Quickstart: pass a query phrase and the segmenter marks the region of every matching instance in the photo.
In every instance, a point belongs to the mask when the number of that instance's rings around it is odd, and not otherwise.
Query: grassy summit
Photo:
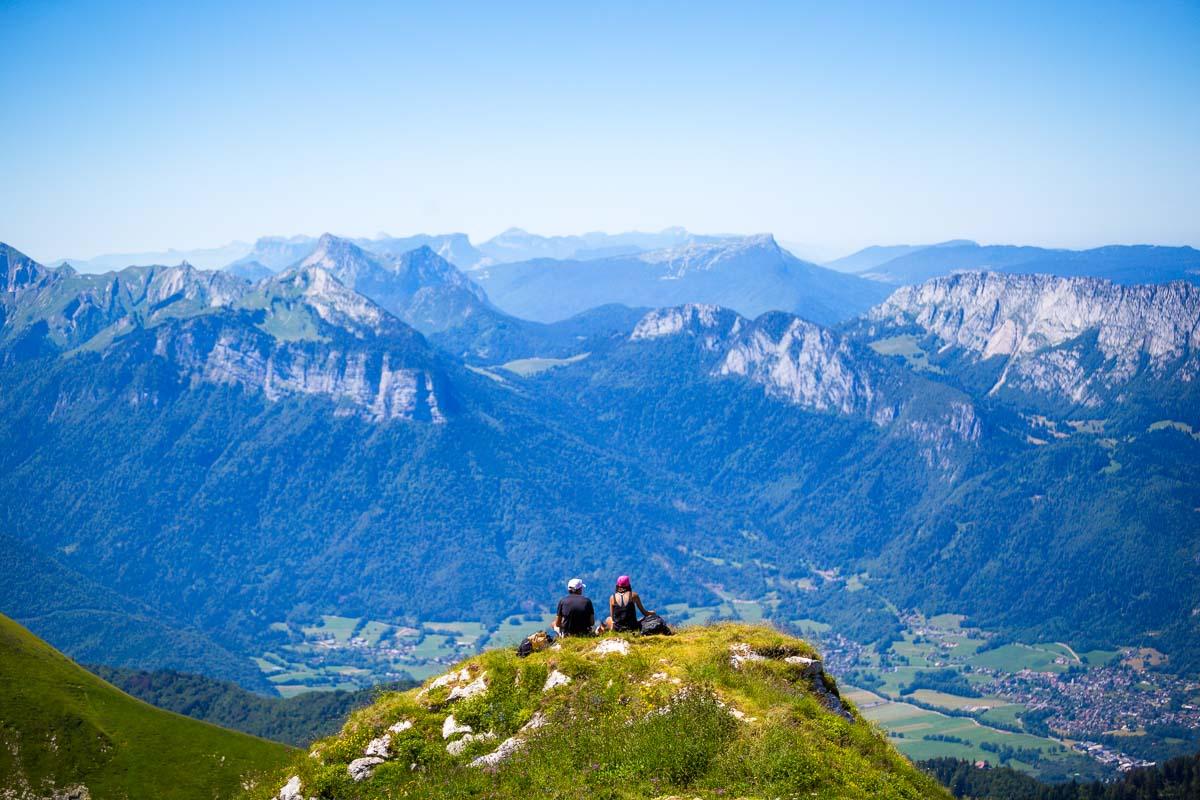
[[[932,779],[917,771],[841,698],[808,644],[764,627],[724,624],[683,629],[674,637],[609,636],[598,639],[572,639],[521,660],[510,650],[493,650],[467,660],[420,689],[386,695],[353,715],[339,735],[317,742],[310,751],[248,795],[253,798],[501,798],[651,798],[678,795],[690,798],[949,798]]]
[[[63,797],[96,800],[150,798],[158,800],[207,800],[230,797],[241,790],[245,774],[275,768],[286,761],[290,748],[157,709],[127,695],[83,669],[5,615],[0,617],[0,796],[13,799]]]

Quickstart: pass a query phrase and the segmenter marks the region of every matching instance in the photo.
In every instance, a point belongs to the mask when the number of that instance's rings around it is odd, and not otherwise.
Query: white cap
[[[573,578],[568,582],[567,587],[568,591],[581,591],[586,588],[584,582],[578,578]]]

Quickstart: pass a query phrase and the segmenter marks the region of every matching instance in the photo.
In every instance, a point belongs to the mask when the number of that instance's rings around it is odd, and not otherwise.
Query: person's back
[[[625,632],[640,631],[640,624],[636,613],[640,610],[643,615],[651,613],[644,608],[640,597],[632,588],[630,579],[627,575],[623,575],[618,578],[614,592],[609,601],[609,617],[601,628],[617,632]]]
[[[610,600],[612,630],[619,632],[626,631],[634,631],[639,630],[637,614],[636,594],[631,591],[617,591]]]
[[[585,587],[582,581],[578,579],[572,579],[568,585],[568,595],[560,600],[558,606],[555,627],[561,635],[567,636],[590,635],[595,621],[594,608],[591,600],[581,593]]]

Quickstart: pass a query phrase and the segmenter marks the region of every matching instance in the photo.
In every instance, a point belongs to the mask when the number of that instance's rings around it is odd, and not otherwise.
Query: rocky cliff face
[[[52,278],[58,272],[44,267],[13,248],[0,243],[0,291],[11,296],[26,290]]]
[[[931,403],[918,402],[906,378],[844,336],[789,314],[773,312],[750,321],[731,311],[714,306],[693,304],[650,312],[636,325],[630,340],[641,341],[674,336],[692,336],[711,355],[711,378],[740,378],[762,387],[767,396],[810,410],[867,418],[880,427],[888,427],[924,442],[932,448],[928,455],[931,463],[943,461],[939,452],[955,443],[978,441],[982,432],[972,404],[963,396],[944,396]]]
[[[959,274],[900,289],[867,315],[873,336],[895,329],[914,329],[939,339],[942,351],[959,350],[978,361],[1003,359],[1003,369],[990,392],[996,393],[1006,386],[1057,395],[1083,405],[1098,405],[1134,376],[1144,373],[1157,379],[1194,380],[1200,367],[1200,287],[1180,282],[1158,285],[1123,286],[1096,279],[980,272]]]
[[[161,326],[154,331],[154,354],[170,363],[185,380],[239,386],[262,393],[271,402],[291,396],[318,396],[332,401],[335,415],[355,415],[377,422],[393,420],[419,420],[437,423],[445,422],[436,373],[405,349],[398,350],[385,341],[368,348],[332,342],[280,341],[252,326],[200,318],[173,325]]]

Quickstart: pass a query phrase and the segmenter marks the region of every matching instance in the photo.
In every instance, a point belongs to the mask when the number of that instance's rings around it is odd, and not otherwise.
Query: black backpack
[[[673,635],[672,631],[663,619],[655,613],[649,613],[640,620],[640,631],[641,635]]]

